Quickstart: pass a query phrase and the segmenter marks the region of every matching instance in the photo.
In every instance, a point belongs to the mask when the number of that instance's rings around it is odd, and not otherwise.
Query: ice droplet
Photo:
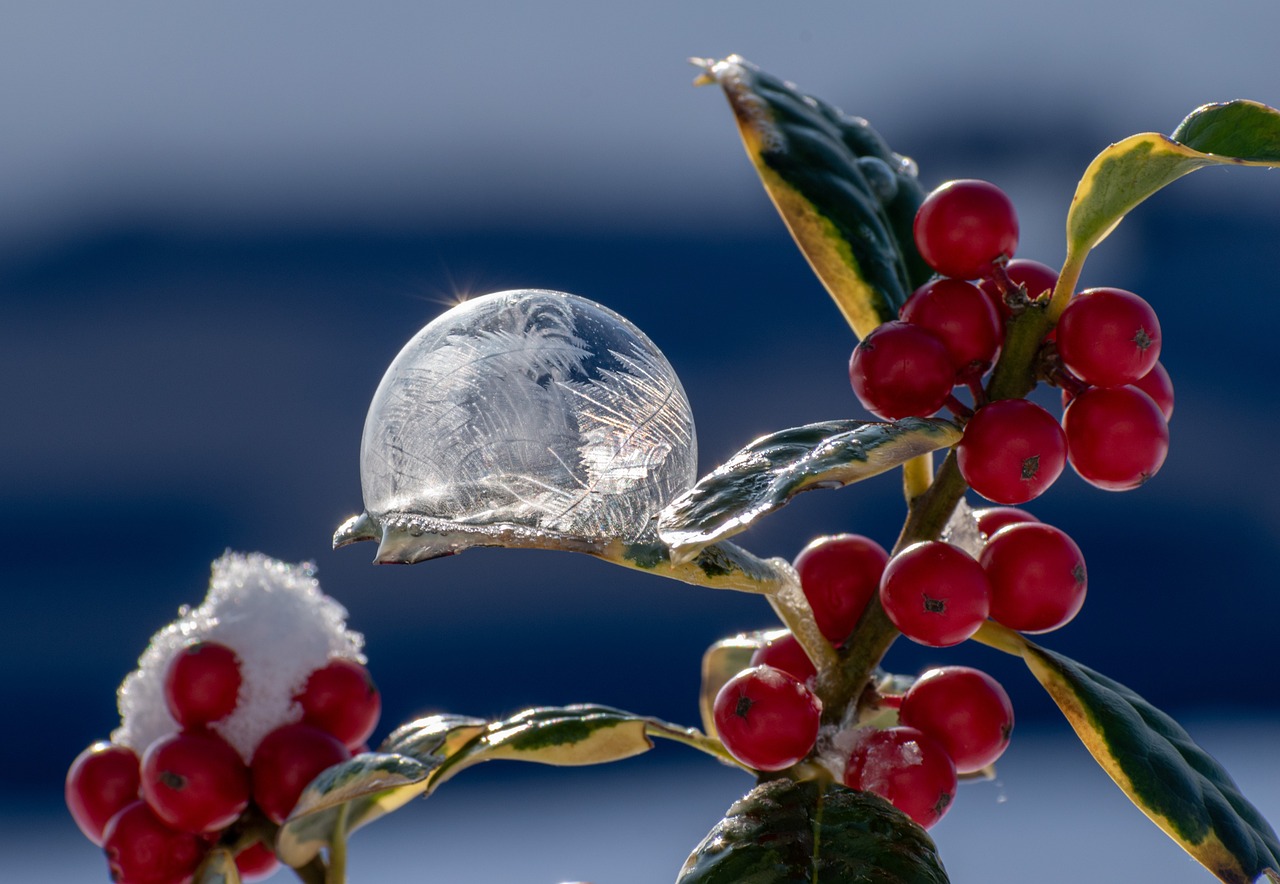
[[[696,440],[691,410],[680,382],[664,356],[638,328],[606,307],[570,294],[543,290],[512,290],[470,299],[439,316],[409,341],[387,370],[369,408],[361,448],[361,474],[365,511],[338,530],[334,545],[369,539],[380,540],[378,562],[414,562],[480,545],[524,545],[539,538],[560,537],[590,541],[637,538],[663,505],[690,487],[696,477]]]
[[[240,659],[243,682],[235,711],[211,725],[248,761],[262,737],[279,726],[301,719],[302,709],[292,698],[303,688],[310,673],[338,656],[364,663],[363,636],[346,628],[346,608],[322,592],[311,564],[292,565],[260,554],[227,553],[213,563],[208,593],[198,608],[181,607],[178,618],[155,634],[138,660],[138,668],[127,676],[117,692],[122,725],[112,734],[112,741],[133,748],[140,756],[153,741],[180,729],[166,708],[163,683],[170,660],[183,648],[198,641],[214,641],[230,647]]]

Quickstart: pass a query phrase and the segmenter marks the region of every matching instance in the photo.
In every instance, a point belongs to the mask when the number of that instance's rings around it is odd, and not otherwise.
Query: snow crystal
[[[156,633],[139,659],[138,669],[126,677],[117,693],[122,725],[112,734],[112,740],[142,753],[154,740],[180,729],[166,708],[163,689],[164,675],[172,658],[185,647],[197,641],[214,641],[230,647],[241,660],[243,680],[235,712],[212,725],[248,761],[261,738],[277,727],[301,719],[302,709],[292,698],[303,688],[310,673],[337,656],[363,663],[363,636],[345,628],[347,610],[321,591],[312,564],[287,564],[259,553],[243,554],[228,552],[213,563],[208,595],[197,608],[181,607],[178,619]]]
[[[976,559],[980,557],[984,543],[984,539],[978,528],[977,518],[974,511],[965,500],[961,499],[958,503],[941,534],[941,539],[961,549]]]

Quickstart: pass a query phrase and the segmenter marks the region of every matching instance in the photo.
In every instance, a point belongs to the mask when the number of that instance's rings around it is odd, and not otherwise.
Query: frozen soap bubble
[[[423,328],[395,358],[376,391],[365,424],[361,450],[361,474],[365,513],[348,521],[334,536],[335,547],[357,540],[379,540],[379,562],[414,562],[460,551],[471,546],[544,546],[583,549],[614,539],[637,539],[662,507],[693,484],[696,477],[696,440],[691,410],[679,380],[660,350],[628,320],[596,303],[570,294],[543,290],[512,290],[474,298],[454,307]]]

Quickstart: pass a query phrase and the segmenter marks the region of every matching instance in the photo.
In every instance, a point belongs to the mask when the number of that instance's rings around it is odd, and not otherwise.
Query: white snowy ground
[[[429,801],[412,805],[356,834],[351,842],[351,884],[425,884],[462,881],[501,884],[549,884],[581,880],[597,884],[660,884],[672,881],[686,853],[749,783],[745,775],[709,762],[704,766],[685,762],[677,747],[663,747],[660,754],[614,766],[556,771],[519,778],[516,793],[506,794],[497,781],[498,763],[469,781],[467,774],[446,785]],[[955,884],[1075,884],[1083,882],[1159,881],[1163,884],[1206,884],[1214,879],[1136,811],[1087,756],[1065,726],[1018,731],[996,781],[963,786],[953,812],[932,831]],[[0,808],[0,881],[27,884],[89,884],[108,881],[101,855],[82,838],[58,807],[41,802],[35,814],[24,814],[7,798]],[[1252,801],[1270,820],[1280,820],[1280,766],[1274,753],[1280,742],[1280,718],[1232,723],[1206,719],[1184,722],[1198,741],[1227,767]],[[282,871],[271,882],[297,880]]]

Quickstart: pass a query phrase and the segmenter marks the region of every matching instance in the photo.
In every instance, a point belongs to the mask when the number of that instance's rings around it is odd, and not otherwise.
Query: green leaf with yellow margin
[[[1280,843],[1270,825],[1243,796],[1224,768],[1199,747],[1179,724],[1130,689],[1070,659],[1040,647],[1012,631],[988,621],[975,636],[979,641],[1021,657],[1061,710],[1096,761],[1143,812],[1199,862],[1227,884],[1250,884],[1265,874],[1274,881],[1280,868]]]
[[[767,73],[737,55],[718,61],[692,59],[705,71],[695,82],[722,86],[736,118],[745,147],[767,191],[805,257],[857,335],[864,338],[879,323],[896,318],[903,301],[931,274],[915,247],[910,225],[924,194],[916,178],[914,163],[890,150],[887,144],[863,119],[850,116]]]
[[[432,716],[399,728],[380,747],[381,752],[363,754],[326,770],[307,787],[277,837],[276,850],[283,861],[295,867],[304,865],[335,840],[422,795],[429,795],[441,784],[467,768],[486,761],[504,759],[562,766],[601,764],[639,755],[652,747],[652,737],[660,737],[692,746],[730,764],[737,764],[719,742],[691,729],[601,705],[532,708],[509,718],[489,723],[458,716]]]
[[[924,830],[879,796],[814,781],[798,782],[784,778],[761,783],[729,809],[725,817],[693,851],[679,874],[676,884],[834,884],[838,882],[867,882],[871,884],[945,884],[949,881],[932,840]]]
[[[1154,133],[1137,134],[1111,145],[1093,160],[1079,182],[1067,218],[1067,256],[1053,318],[1059,314],[1076,282],[1087,253],[1101,242],[1134,207],[1168,184],[1189,173],[1209,165],[1280,166],[1280,111],[1257,102],[1236,101],[1202,106],[1186,117],[1171,136]]]
[[[787,504],[796,494],[813,489],[841,487],[879,474],[926,453],[956,444],[962,432],[945,419],[905,418],[891,423],[848,420],[827,421],[779,431],[756,439],[670,504],[658,515],[658,536],[670,546],[673,559],[686,560],[698,554],[703,548],[747,529],[759,518]]]
[[[232,852],[224,847],[217,847],[210,851],[200,865],[192,880],[192,884],[241,884],[241,878]]]

